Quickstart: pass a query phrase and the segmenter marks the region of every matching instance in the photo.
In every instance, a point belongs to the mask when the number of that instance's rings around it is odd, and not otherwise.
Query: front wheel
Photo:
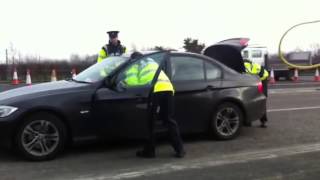
[[[243,120],[243,113],[241,109],[236,105],[232,103],[225,103],[221,105],[217,107],[217,109],[213,114],[213,115],[210,126],[210,134],[215,138],[219,140],[229,140],[234,138],[238,136],[239,135]]]
[[[66,130],[65,126],[58,117],[49,113],[38,113],[28,117],[21,125],[18,130],[14,140],[17,151],[26,158],[30,160],[37,161],[47,160],[55,158],[58,153],[63,150],[66,140]]]

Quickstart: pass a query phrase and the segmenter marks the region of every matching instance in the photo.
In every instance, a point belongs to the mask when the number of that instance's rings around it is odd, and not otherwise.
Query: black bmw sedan
[[[0,93],[0,144],[16,149],[25,158],[32,160],[43,160],[52,159],[64,149],[66,144],[92,139],[103,138],[142,138],[146,137],[148,116],[149,98],[153,84],[127,88],[123,83],[126,76],[126,70],[133,66],[144,62],[143,59],[151,58],[157,62],[170,78],[175,88],[175,117],[183,134],[204,132],[217,139],[228,140],[236,137],[239,133],[242,125],[250,124],[253,120],[258,120],[266,112],[266,99],[262,91],[262,85],[257,77],[251,76],[244,73],[239,47],[229,43],[220,43],[205,50],[203,55],[172,51],[144,52],[143,56],[137,59],[131,59],[130,56],[108,57],[103,62],[95,64],[82,72],[73,79],[47,83],[14,89]],[[157,133],[165,132],[160,123],[157,126]]]

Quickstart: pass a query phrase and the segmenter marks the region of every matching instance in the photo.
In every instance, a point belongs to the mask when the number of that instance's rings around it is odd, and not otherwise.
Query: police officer
[[[268,78],[269,74],[267,70],[262,66],[258,64],[246,59],[245,61],[244,59],[244,63],[246,71],[249,74],[258,75],[261,81],[262,81],[263,87],[263,91],[266,97],[268,97]],[[261,126],[259,127],[266,128],[267,116],[266,111],[265,113],[261,119],[260,118],[261,124]]]
[[[155,158],[155,138],[154,125],[158,115],[161,120],[162,120],[164,125],[168,128],[168,132],[171,140],[171,143],[175,151],[175,157],[179,158],[183,158],[185,156],[185,152],[179,130],[178,124],[173,118],[174,109],[173,108],[174,89],[172,84],[166,74],[160,69],[158,64],[154,60],[150,58],[146,58],[143,63],[140,63],[138,68],[136,64],[127,70],[125,82],[128,86],[132,86],[141,85],[151,84],[155,76],[159,74],[156,80],[152,90],[151,101],[151,105],[148,124],[149,130],[149,136],[143,149],[139,151],[135,154],[139,157],[148,158]],[[136,58],[143,55],[137,55],[136,52],[135,57]]]
[[[97,62],[101,62],[104,59],[109,56],[119,56],[126,52],[126,47],[120,44],[122,43],[118,40],[118,35],[119,31],[110,31],[106,33],[110,34],[109,35],[109,43],[103,46],[99,53],[99,55],[97,61]]]

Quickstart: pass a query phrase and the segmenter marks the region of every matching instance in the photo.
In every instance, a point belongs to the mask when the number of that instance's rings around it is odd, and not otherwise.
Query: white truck
[[[267,67],[267,63],[268,55],[267,47],[263,46],[255,45],[250,45],[243,49],[242,52],[243,59],[247,59],[252,61],[253,62],[261,65]]]
[[[272,68],[274,71],[274,77],[277,81],[281,78],[285,78],[286,80],[290,80],[294,73],[294,69],[290,67],[281,61],[277,56],[273,56],[269,58],[268,53],[267,47],[263,46],[255,45],[250,45],[241,51],[243,52],[242,53],[243,59],[248,59],[263,66],[270,72]],[[298,52],[292,52],[287,54],[286,57],[288,61],[294,64],[301,65],[311,65],[312,63],[311,56],[311,52],[309,51],[302,51]]]

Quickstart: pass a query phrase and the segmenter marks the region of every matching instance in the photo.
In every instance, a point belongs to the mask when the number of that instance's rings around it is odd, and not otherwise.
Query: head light
[[[18,110],[18,108],[10,106],[0,106],[0,118],[6,117],[10,115],[17,110]]]

